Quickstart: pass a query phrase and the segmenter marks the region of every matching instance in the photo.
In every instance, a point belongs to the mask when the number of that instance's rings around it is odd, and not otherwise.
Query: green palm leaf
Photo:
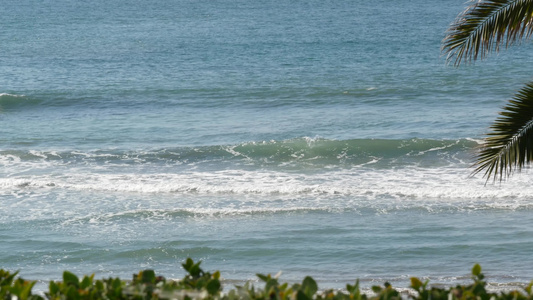
[[[476,60],[480,54],[480,58],[484,58],[487,53],[493,50],[498,51],[501,44],[505,41],[505,45],[508,46],[520,39],[530,37],[533,31],[533,0],[473,0],[471,5],[461,14],[450,27],[443,41],[443,50],[447,57],[448,61],[455,60],[456,65],[461,63],[461,61]]]
[[[533,82],[530,82],[515,95],[509,102],[491,127],[492,131],[485,140],[475,164],[476,168],[473,174],[480,173],[483,169],[488,180],[491,176],[495,180],[499,177],[500,181],[505,177],[509,176],[513,171],[522,169],[525,165],[533,160]]]
[[[531,37],[533,30],[533,0],[472,0],[470,6],[452,23],[443,42],[443,51],[447,56],[447,61],[454,60],[456,65],[462,62],[484,58],[490,51],[498,51],[501,45],[509,46],[522,39]],[[512,98],[491,127],[491,131],[485,139],[474,165],[474,174],[484,171],[488,181],[491,177],[502,180],[516,170],[520,170],[527,164],[533,161],[533,81],[524,87]]]

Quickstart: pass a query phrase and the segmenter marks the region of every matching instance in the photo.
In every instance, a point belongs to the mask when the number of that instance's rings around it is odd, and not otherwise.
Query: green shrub
[[[18,273],[19,272],[11,273],[0,268],[0,299],[8,299],[17,298],[22,300],[31,299],[43,299],[40,296],[32,295],[31,291],[34,285],[35,285],[35,281],[28,281],[20,278],[16,279],[15,278]]]
[[[480,266],[476,264],[472,269],[472,284],[447,288],[429,287],[427,281],[423,282],[416,277],[411,278],[412,293],[401,293],[388,283],[381,286],[373,286],[370,294],[362,294],[358,281],[353,285],[348,284],[345,291],[341,291],[332,289],[320,291],[315,280],[310,277],[305,277],[302,282],[291,285],[279,282],[276,276],[256,274],[265,287],[257,288],[249,282],[242,286],[237,286],[226,293],[222,292],[219,272],[210,273],[203,270],[200,266],[201,262],[195,263],[190,257],[182,265],[187,273],[182,280],[167,280],[161,276],[157,276],[153,270],[145,270],[133,275],[133,279],[129,281],[124,281],[118,278],[95,280],[94,275],[84,276],[81,280],[74,274],[65,270],[63,274],[63,281],[50,281],[49,290],[42,295],[32,295],[32,289],[35,282],[17,278],[18,272],[13,273],[0,269],[0,299],[19,299],[23,300],[54,299],[82,300],[105,299],[113,300],[132,299],[138,300],[151,299],[176,299],[191,300],[195,299],[210,300],[397,300],[401,299],[422,300],[520,300],[533,299],[532,289],[533,282],[523,289],[497,293],[486,291],[486,284]]]

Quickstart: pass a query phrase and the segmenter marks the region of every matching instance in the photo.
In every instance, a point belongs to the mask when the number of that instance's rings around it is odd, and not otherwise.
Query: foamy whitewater
[[[441,284],[466,283],[473,265],[480,262],[492,288],[514,287],[533,279],[529,262],[533,245],[533,176],[527,170],[502,183],[487,183],[480,175],[471,176],[474,153],[501,107],[531,76],[531,45],[525,43],[477,63],[456,68],[447,64],[439,49],[447,27],[465,7],[463,0],[431,1],[169,1],[6,1],[3,5],[0,48],[0,268],[17,271],[27,279],[59,280],[63,271],[129,279],[132,273],[149,268],[171,279],[184,275],[181,264],[187,257],[202,261],[205,270],[219,270],[229,283],[256,280],[255,273],[282,273],[281,281],[298,281],[311,274],[322,288],[341,288],[359,278],[365,287],[390,281],[395,287],[407,287],[413,275]]]

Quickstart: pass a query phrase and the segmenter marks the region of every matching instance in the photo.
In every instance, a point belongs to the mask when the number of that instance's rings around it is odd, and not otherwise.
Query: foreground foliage
[[[0,299],[140,299],[183,299],[262,300],[380,300],[411,299],[415,300],[430,299],[441,300],[460,299],[498,300],[512,300],[533,299],[532,287],[533,282],[522,290],[518,290],[499,293],[490,292],[486,290],[486,284],[480,265],[475,265],[472,270],[473,284],[446,288],[428,287],[428,281],[424,282],[417,278],[411,278],[412,293],[401,293],[388,283],[381,286],[372,286],[372,295],[362,294],[358,281],[353,285],[348,284],[345,291],[335,290],[319,291],[317,284],[311,277],[306,277],[301,283],[290,285],[286,283],[279,283],[278,278],[268,275],[256,274],[264,284],[263,288],[257,288],[248,283],[223,293],[219,272],[211,273],[203,271],[200,267],[200,262],[195,263],[190,258],[182,265],[188,274],[179,281],[167,280],[163,277],[157,276],[154,271],[150,270],[141,271],[133,276],[133,280],[127,282],[116,278],[111,278],[100,280],[95,280],[94,275],[84,276],[81,280],[72,273],[65,271],[61,282],[50,281],[49,289],[43,296],[31,294],[35,282],[16,277],[18,272],[13,273],[0,269]]]

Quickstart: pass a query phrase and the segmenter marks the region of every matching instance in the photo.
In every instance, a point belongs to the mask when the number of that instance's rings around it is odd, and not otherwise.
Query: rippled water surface
[[[470,268],[479,262],[494,287],[533,280],[533,273],[526,265],[533,247],[533,189],[528,171],[500,184],[488,184],[479,176],[470,177],[474,151],[504,102],[530,78],[528,43],[490,57],[485,61],[455,68],[446,64],[439,47],[448,25],[464,7],[463,1],[369,1],[208,1],[93,1],[85,3],[62,1],[6,1],[3,15],[3,29],[0,39],[0,267],[19,271],[24,278],[48,280],[60,278],[62,271],[129,278],[132,273],[149,267],[170,278],[182,277],[181,263],[188,257],[203,261],[205,270],[219,270],[230,282],[256,279],[255,274],[283,272],[282,280],[297,281],[309,274],[318,280],[320,288],[341,287],[359,278],[365,287],[387,281],[406,288],[410,276],[420,276],[445,285],[468,281]]]

